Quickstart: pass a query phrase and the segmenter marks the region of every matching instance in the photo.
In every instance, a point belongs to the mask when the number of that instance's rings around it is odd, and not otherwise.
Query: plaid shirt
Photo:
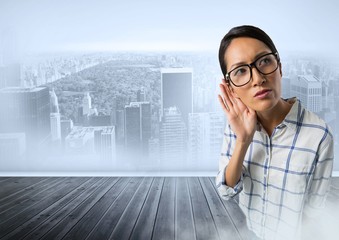
[[[300,237],[300,225],[303,214],[313,217],[320,213],[324,205],[327,193],[329,189],[333,165],[333,137],[326,123],[313,113],[305,109],[296,98],[287,100],[294,104],[283,121],[274,130],[270,138],[259,123],[253,139],[247,151],[243,164],[242,177],[233,189],[225,184],[225,171],[235,146],[236,136],[228,124],[225,130],[221,156],[219,163],[219,171],[216,178],[216,185],[221,198],[228,200],[239,193],[239,205],[246,216],[248,227],[260,237],[270,239],[280,238],[285,239]]]

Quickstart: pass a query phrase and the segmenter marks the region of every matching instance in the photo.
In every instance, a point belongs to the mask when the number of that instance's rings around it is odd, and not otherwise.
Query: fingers
[[[233,108],[233,104],[234,104],[232,100],[232,96],[229,89],[227,88],[229,87],[224,85],[226,84],[220,84],[219,86],[221,90],[221,96],[219,95],[224,105],[225,103],[227,110],[230,110],[230,108]]]
[[[220,95],[218,95],[218,99],[224,111],[227,112],[230,110],[227,104],[225,104],[225,103]]]

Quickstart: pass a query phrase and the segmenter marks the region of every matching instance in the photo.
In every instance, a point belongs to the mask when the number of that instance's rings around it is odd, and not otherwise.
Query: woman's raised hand
[[[238,98],[234,97],[234,95],[223,78],[222,84],[219,85],[222,94],[218,96],[219,101],[227,117],[229,123],[233,132],[237,135],[237,141],[249,144],[252,140],[256,127],[257,121],[257,117],[256,112],[252,109],[248,107]]]

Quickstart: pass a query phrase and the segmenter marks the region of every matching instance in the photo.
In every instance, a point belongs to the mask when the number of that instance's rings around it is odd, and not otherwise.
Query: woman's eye
[[[241,67],[243,68],[239,68],[234,71],[234,76],[240,76],[246,74],[247,70],[248,69]]]
[[[265,58],[259,61],[259,66],[266,65],[271,63],[271,59],[269,58]]]

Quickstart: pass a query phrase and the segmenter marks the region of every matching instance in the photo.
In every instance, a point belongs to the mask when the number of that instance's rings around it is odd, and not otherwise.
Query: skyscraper
[[[126,149],[133,151],[135,153],[141,153],[147,155],[148,153],[148,141],[151,136],[151,108],[149,102],[131,102],[130,105],[125,106],[125,137],[125,145]]]
[[[91,98],[88,91],[84,95],[84,97],[82,101],[82,105],[83,115],[90,115],[92,113],[91,110],[92,109]]]
[[[102,160],[107,161],[115,161],[116,159],[116,151],[115,132],[115,128],[116,127],[113,126],[109,127],[102,127],[101,130],[98,126],[94,131],[94,140],[96,154],[97,152]]]
[[[7,133],[24,132],[26,136],[26,141],[28,150],[32,147],[40,145],[48,142],[51,136],[50,115],[50,100],[49,91],[47,87],[29,88],[20,88],[14,87],[12,88],[6,88],[0,89],[0,132]]]
[[[74,125],[73,126],[73,121],[70,119],[62,119],[61,122],[61,138],[63,143],[64,141],[67,136],[72,130]]]
[[[182,119],[181,112],[175,107],[164,109],[164,115],[160,127],[160,146],[161,166],[168,170],[172,168],[173,169],[181,169],[186,166],[187,140],[187,129],[185,123]]]
[[[111,162],[115,160],[116,149],[115,142],[115,131],[114,126],[92,127],[82,127],[78,126],[73,128],[71,132],[68,135],[65,140],[65,149],[68,154],[81,155],[99,155],[99,160],[109,161]]]
[[[291,94],[291,81],[290,77],[282,77],[281,84],[282,89],[281,90],[281,94],[283,98],[287,98],[294,97]]]
[[[176,107],[181,113],[183,119],[187,127],[188,121],[188,114],[193,112],[193,70],[190,68],[162,68],[161,71],[161,110],[160,117],[162,117],[164,112],[164,108]]]
[[[217,159],[220,155],[220,150],[222,143],[222,139],[225,126],[225,116],[223,112],[210,112],[208,113],[193,113],[189,115],[189,127],[188,132],[189,138],[188,145],[189,159],[191,166],[200,167],[198,166],[205,168],[204,164],[208,165],[210,159]]]
[[[117,144],[124,145],[125,127],[125,115],[124,110],[116,110],[116,138]]]
[[[300,75],[296,80],[291,82],[291,95],[294,96],[298,97],[307,109],[313,112],[318,113],[323,110],[322,109],[322,84],[319,79],[312,75]]]
[[[55,93],[54,89],[53,88],[51,92],[50,90],[51,111],[50,112],[51,130],[51,135],[52,141],[60,141],[61,139],[61,126],[60,115],[59,110],[58,99]]]

